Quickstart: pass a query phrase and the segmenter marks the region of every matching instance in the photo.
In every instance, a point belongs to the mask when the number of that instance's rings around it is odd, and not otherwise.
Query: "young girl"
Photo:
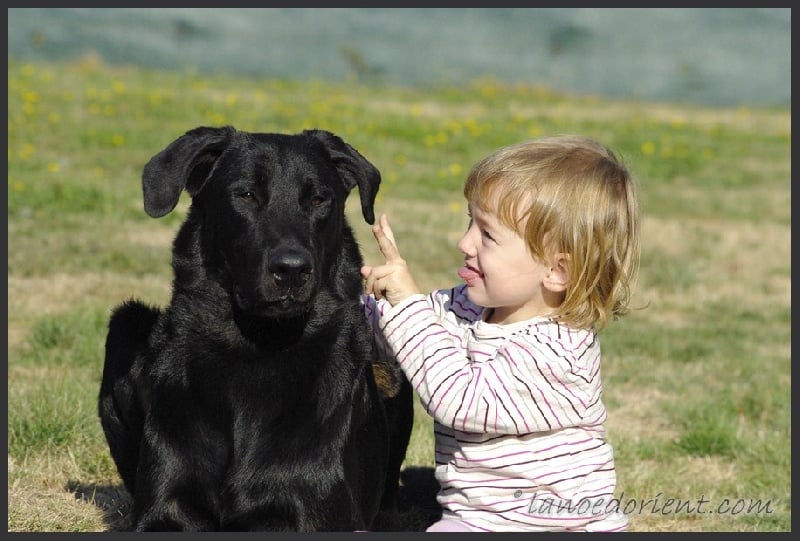
[[[624,531],[628,521],[614,496],[616,478],[612,446],[605,438],[598,333],[612,318],[627,314],[631,284],[638,269],[639,247],[638,202],[633,177],[611,151],[589,138],[557,135],[502,148],[478,163],[468,175],[464,190],[470,214],[469,227],[457,246],[464,255],[464,266],[457,272],[464,284],[425,295],[420,292],[399,251],[385,214],[372,229],[386,262],[378,266],[363,266],[365,309],[375,329],[379,329],[434,421],[436,473],[443,516],[427,531],[528,531],[559,530]]]

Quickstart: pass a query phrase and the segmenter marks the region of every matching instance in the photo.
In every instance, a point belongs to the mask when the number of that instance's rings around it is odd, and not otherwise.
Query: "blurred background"
[[[96,53],[106,63],[293,79],[358,80],[423,87],[431,85],[458,85],[483,77],[543,86],[570,93],[724,106],[747,105],[759,106],[786,105],[791,103],[791,9],[785,8],[207,8],[8,8],[8,54],[22,60],[69,60]]]

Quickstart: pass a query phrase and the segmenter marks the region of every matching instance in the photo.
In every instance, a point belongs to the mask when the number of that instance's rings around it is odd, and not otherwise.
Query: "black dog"
[[[330,132],[314,129],[295,135],[240,132],[232,128],[198,127],[181,136],[150,160],[143,172],[144,209],[152,218],[171,212],[184,189],[193,197],[187,216],[173,243],[173,292],[170,304],[163,310],[131,300],[115,308],[110,320],[98,410],[110,450],[124,483],[134,498],[135,530],[282,530],[313,531],[391,529],[401,467],[410,435],[413,411],[411,388],[392,360],[380,360],[362,308],[361,254],[345,215],[345,199],[357,185],[365,221],[374,223],[373,205],[380,181],[379,171],[352,147]]]

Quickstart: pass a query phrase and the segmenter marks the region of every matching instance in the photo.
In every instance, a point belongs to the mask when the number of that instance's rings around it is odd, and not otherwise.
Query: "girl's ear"
[[[558,293],[564,293],[570,284],[569,266],[570,254],[559,253],[553,256],[550,260],[550,265],[544,279],[544,286],[550,291]]]

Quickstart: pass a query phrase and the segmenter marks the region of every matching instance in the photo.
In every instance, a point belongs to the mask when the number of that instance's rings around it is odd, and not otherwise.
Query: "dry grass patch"
[[[786,510],[782,502],[754,494],[739,493],[738,479],[741,474],[736,463],[716,457],[678,457],[666,465],[650,461],[644,461],[630,466],[625,473],[628,487],[632,485],[640,487],[637,494],[632,494],[630,488],[622,486],[621,505],[628,506],[631,531],[670,532],[708,531],[738,531],[757,530],[759,521],[767,521],[775,514],[784,514]],[[652,473],[660,467],[659,475]]]
[[[167,228],[162,226],[157,228],[138,229],[133,227],[126,228],[124,236],[126,241],[135,244],[154,248],[160,250],[171,250],[172,243],[178,231],[178,227],[172,228]]]
[[[746,299],[749,306],[756,309],[790,305],[791,275],[791,228],[769,222],[757,224],[727,221],[685,220],[681,221],[644,217],[642,230],[643,246],[642,262],[643,278],[634,293],[635,305],[652,305],[643,315],[657,321],[677,323],[688,304],[723,302],[735,299]],[[654,261],[649,258],[658,254],[658,259]],[[657,268],[647,269],[652,265],[662,265]],[[671,284],[668,280],[669,276],[675,277]]]
[[[645,387],[635,384],[619,384],[606,389],[606,393],[613,393],[616,406],[608,408],[608,417],[605,424],[610,438],[614,440],[624,440],[629,442],[644,441],[653,442],[673,440],[677,435],[676,427],[669,423],[663,413],[663,404],[672,399],[664,390],[653,387]]]
[[[9,349],[21,346],[32,324],[44,316],[53,315],[65,312],[83,304],[94,304],[108,306],[109,310],[118,303],[132,296],[136,296],[147,302],[162,304],[168,300],[171,285],[169,280],[160,275],[128,276],[107,272],[92,272],[76,275],[56,272],[46,277],[19,277],[10,274],[8,278],[8,308],[10,315],[8,325],[8,345]]]
[[[85,474],[75,463],[74,457],[63,455],[47,455],[30,455],[18,464],[12,457],[8,457],[8,531],[22,532],[27,531],[50,532],[66,531],[79,532],[99,532],[122,529],[126,526],[126,515],[131,504],[129,496],[120,486],[94,483],[84,484],[74,480],[84,478]]]

